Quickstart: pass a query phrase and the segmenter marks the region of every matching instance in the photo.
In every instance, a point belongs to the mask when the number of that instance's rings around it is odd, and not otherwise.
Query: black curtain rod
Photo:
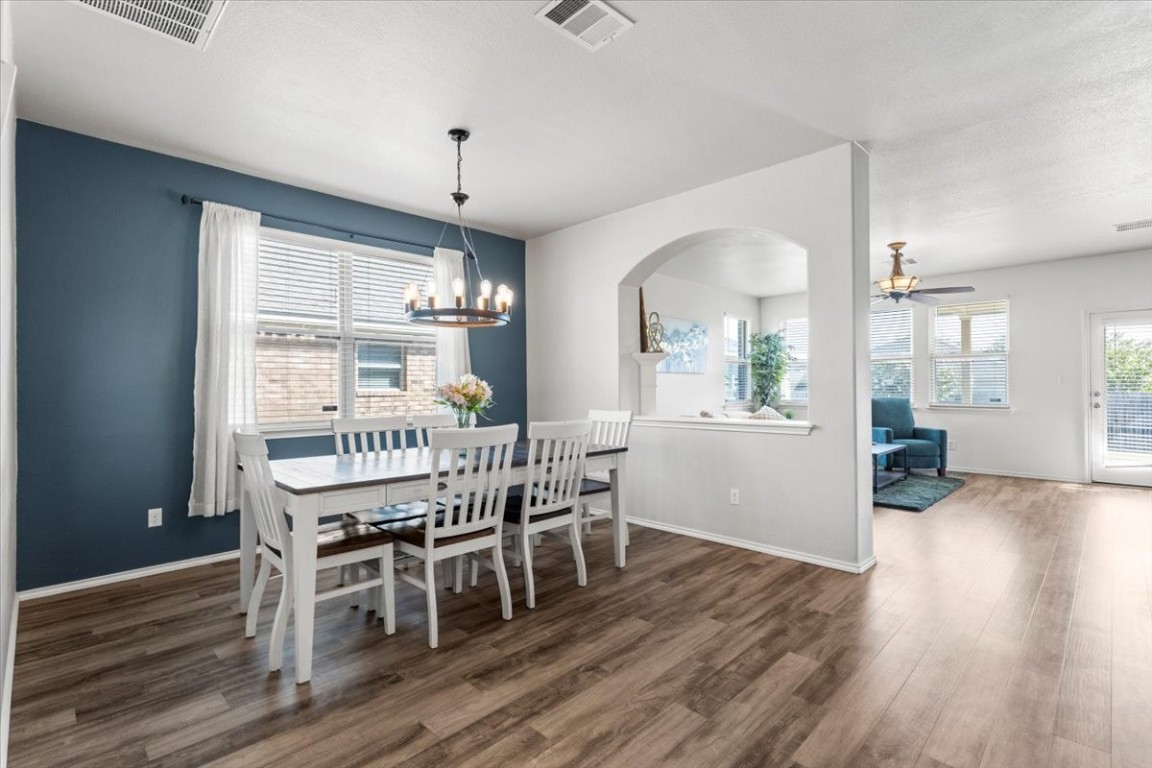
[[[371,234],[358,232],[336,228],[328,225],[307,221],[266,212],[260,212],[262,217],[271,218],[281,221],[294,223],[306,226],[319,228],[347,236],[350,240],[358,237],[410,246],[423,249],[434,250],[436,246],[423,243],[419,243]],[[204,200],[184,194],[180,197],[182,205],[203,205]]]

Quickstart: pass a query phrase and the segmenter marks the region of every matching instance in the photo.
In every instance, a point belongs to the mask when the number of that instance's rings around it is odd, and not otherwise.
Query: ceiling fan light
[[[915,288],[919,281],[917,277],[901,274],[887,277],[880,280],[875,283],[876,287],[883,293],[899,292],[900,293],[907,293]]]

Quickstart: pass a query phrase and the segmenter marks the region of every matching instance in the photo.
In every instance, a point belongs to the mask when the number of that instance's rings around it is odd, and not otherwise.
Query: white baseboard
[[[1077,483],[1089,483],[1090,481],[1082,477],[1073,477],[1014,472],[997,469],[988,469],[954,466],[950,464],[948,468],[948,473],[955,472],[965,474],[978,474],[1050,481]]]
[[[4,666],[3,685],[0,691],[0,768],[6,768],[8,759],[8,752],[13,681],[15,648],[16,644],[16,631],[19,608],[19,600],[13,600],[12,604],[5,658],[3,662]]]
[[[222,553],[166,563],[80,580],[26,590],[18,591],[16,601],[26,601],[131,580],[238,558],[239,549]]]
[[[628,523],[714,542],[759,552],[775,556],[857,574],[863,573],[877,564],[874,556],[860,564],[830,559],[815,555],[771,546],[759,543],[651,520],[628,516]]]

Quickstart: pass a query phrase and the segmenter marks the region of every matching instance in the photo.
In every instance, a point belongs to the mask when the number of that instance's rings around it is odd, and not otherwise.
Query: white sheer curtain
[[[256,424],[256,318],[260,213],[204,201],[199,244],[198,324],[194,397],[195,420],[193,480],[189,502],[189,516],[217,516],[239,508],[238,481],[232,431],[239,426]]]
[[[467,329],[436,328],[436,363],[437,371],[436,384],[442,384],[471,372],[471,365]],[[434,252],[433,267],[433,276],[440,302],[451,302],[453,298],[451,286],[454,278],[464,278],[464,252],[443,248],[436,248]],[[473,299],[465,297],[467,303]]]

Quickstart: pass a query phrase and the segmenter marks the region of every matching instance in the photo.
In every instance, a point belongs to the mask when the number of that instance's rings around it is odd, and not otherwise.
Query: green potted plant
[[[752,334],[750,340],[750,354],[749,359],[753,388],[753,400],[756,407],[772,406],[780,400],[782,384],[787,372],[792,357],[789,352],[782,332]]]

